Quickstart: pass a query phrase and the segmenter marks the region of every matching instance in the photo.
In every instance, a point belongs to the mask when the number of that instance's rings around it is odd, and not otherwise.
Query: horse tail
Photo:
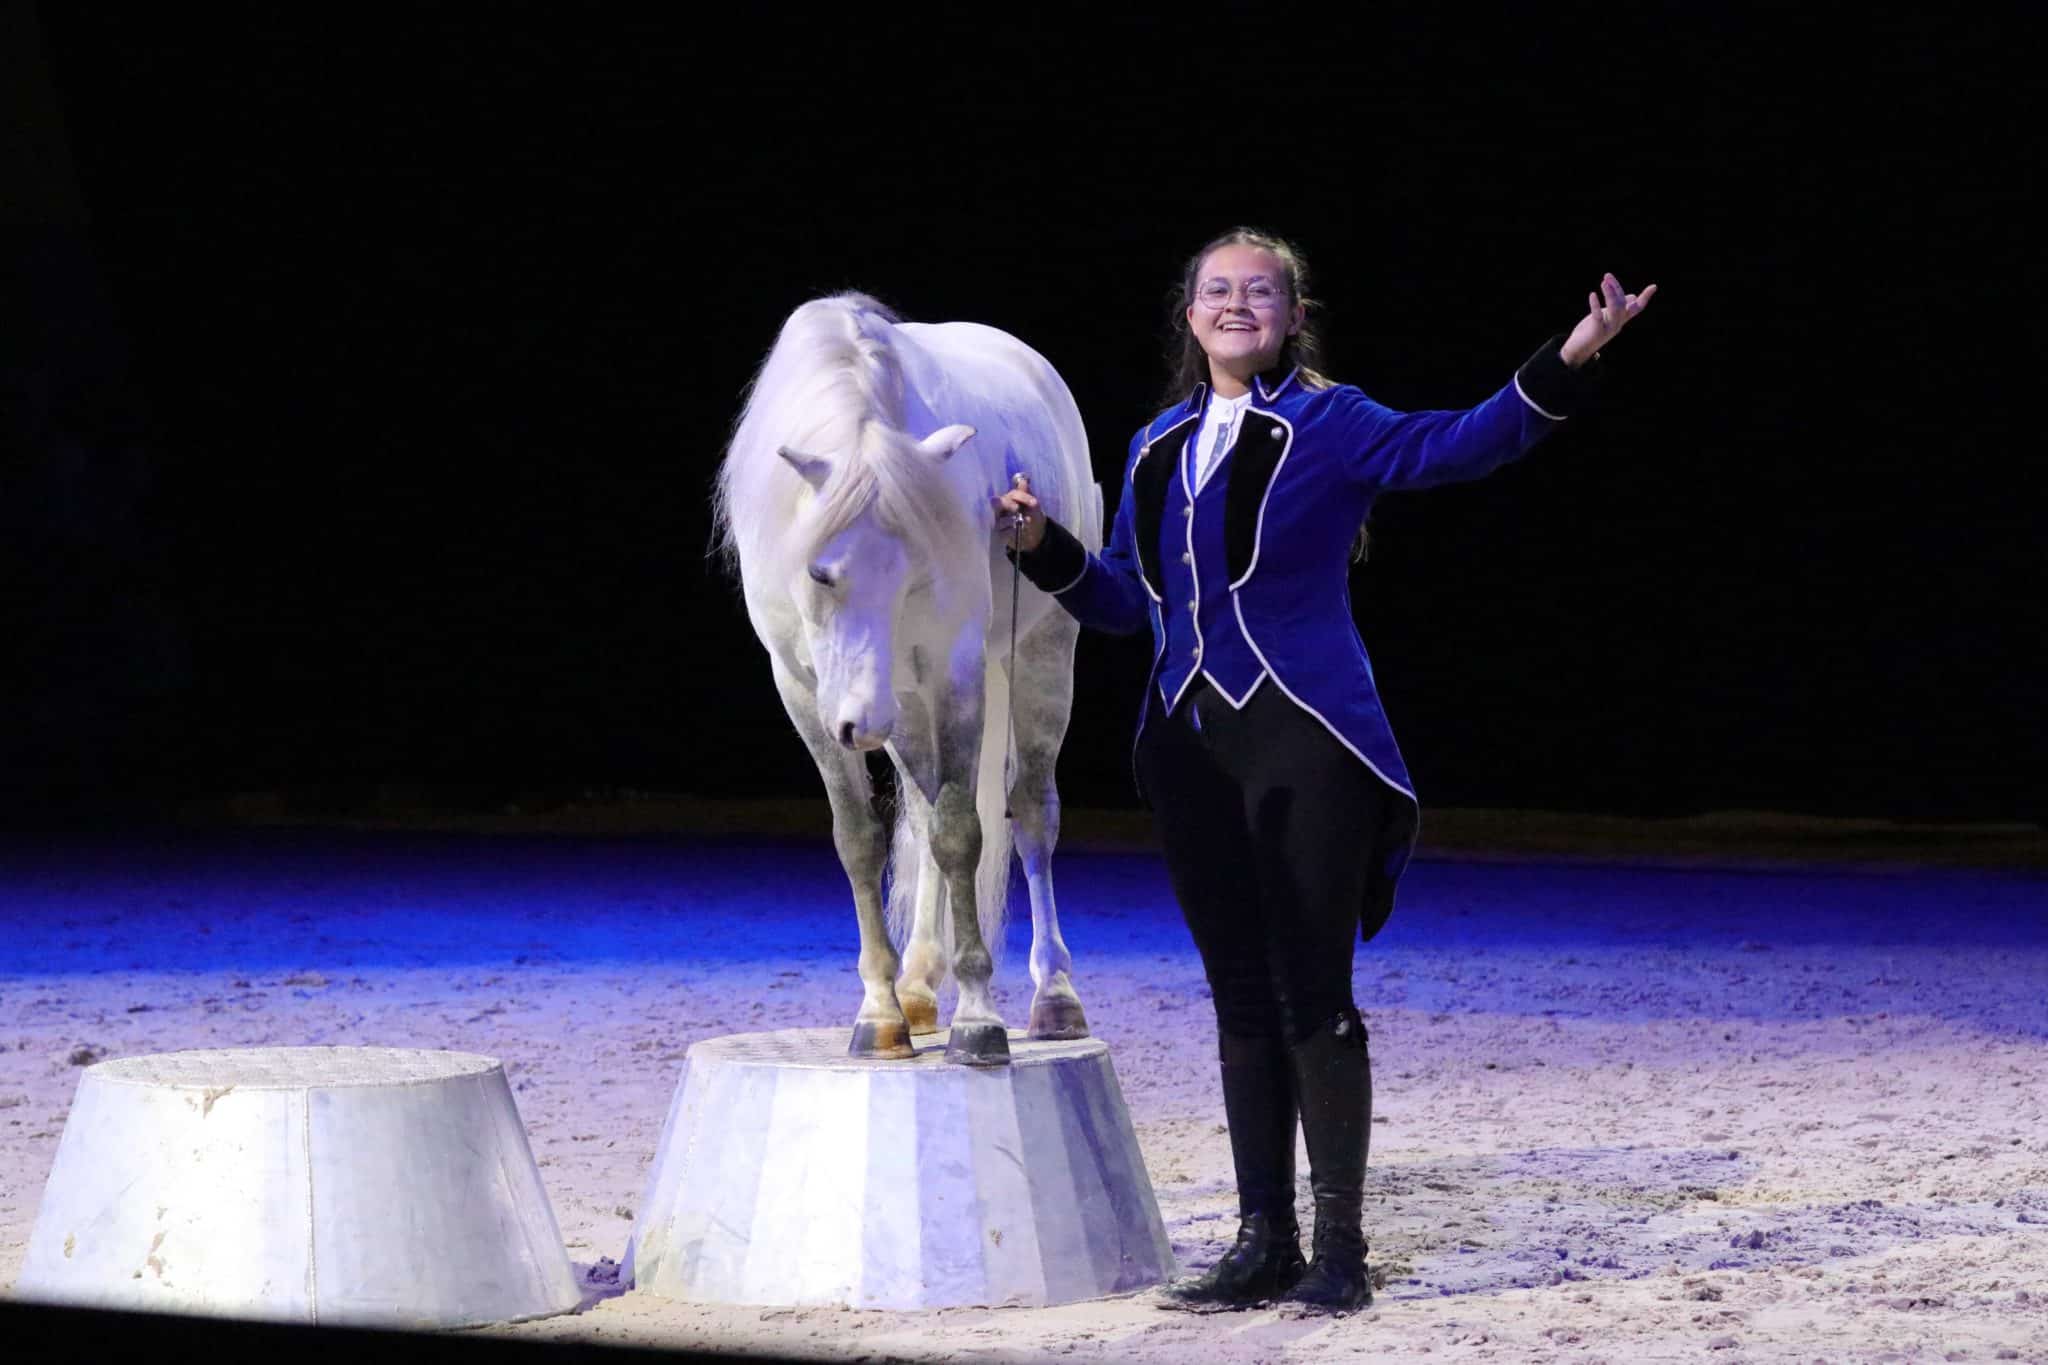
[[[977,918],[984,943],[992,959],[999,962],[1007,917],[1013,837],[1008,810],[1008,794],[1013,776],[1009,769],[1011,746],[1009,708],[1011,683],[1006,669],[990,659],[985,669],[984,708],[976,800],[983,838],[976,879]]]
[[[914,922],[917,893],[927,846],[925,832],[912,814],[911,803],[900,790],[892,812],[891,846],[885,901],[885,921],[891,942],[900,952],[908,941]],[[899,783],[908,780],[899,776]]]

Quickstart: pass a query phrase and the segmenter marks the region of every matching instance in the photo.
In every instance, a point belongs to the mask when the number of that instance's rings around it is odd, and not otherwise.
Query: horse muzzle
[[[867,716],[854,716],[843,713],[832,731],[841,748],[857,752],[867,752],[883,747],[893,732],[894,717],[878,719]]]

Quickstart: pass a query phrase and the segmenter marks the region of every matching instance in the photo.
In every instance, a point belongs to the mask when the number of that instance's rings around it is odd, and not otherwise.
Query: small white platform
[[[1010,1066],[978,1069],[944,1062],[945,1034],[925,1039],[912,1061],[851,1059],[844,1030],[788,1030],[710,1040],[691,1046],[636,1219],[622,1277],[653,1294],[689,1301],[911,1309],[972,1305],[1051,1305],[1143,1289],[1175,1273],[1171,1250],[1105,1044],[1096,1039],[1041,1043],[1013,1030]]]
[[[109,1308],[411,1328],[451,1328],[550,1315],[575,1308],[580,1294],[500,1062],[475,1054],[383,1048],[305,1047],[189,1051],[105,1061],[82,1072],[15,1291],[19,1297]]]

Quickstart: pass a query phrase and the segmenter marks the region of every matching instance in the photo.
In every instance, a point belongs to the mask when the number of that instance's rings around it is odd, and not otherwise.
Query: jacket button
[[[1188,518],[1192,518],[1194,509],[1191,506],[1184,508],[1184,517]]]
[[[1198,602],[1191,599],[1187,606],[1191,613],[1197,612],[1198,608]]]
[[[1269,434],[1272,439],[1281,439],[1283,434],[1281,428],[1275,427],[1270,430]]]
[[[1181,562],[1184,564],[1190,564],[1192,561],[1192,557],[1190,553],[1184,552],[1181,557]]]

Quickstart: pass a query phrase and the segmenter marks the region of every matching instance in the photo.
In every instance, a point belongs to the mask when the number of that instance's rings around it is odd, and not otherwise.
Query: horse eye
[[[810,579],[819,585],[829,587],[833,585],[832,575],[825,569],[817,565],[811,565],[808,570]]]

